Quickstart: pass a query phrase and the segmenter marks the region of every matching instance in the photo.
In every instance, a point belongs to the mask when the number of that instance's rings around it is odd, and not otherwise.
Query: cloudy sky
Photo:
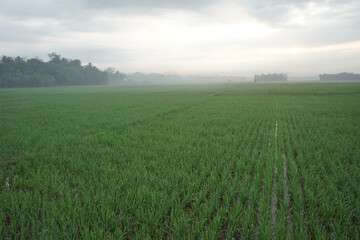
[[[160,73],[237,75],[248,76],[263,72],[283,72],[293,76],[310,76],[325,72],[332,73],[347,71],[352,72],[360,72],[360,0],[316,0],[312,1],[300,0],[217,0],[39,0],[0,0],[0,55],[19,56],[30,58],[37,57],[47,61],[47,53],[56,52],[67,58],[80,60],[84,63],[91,62],[100,68],[113,67],[123,72],[155,72]]]

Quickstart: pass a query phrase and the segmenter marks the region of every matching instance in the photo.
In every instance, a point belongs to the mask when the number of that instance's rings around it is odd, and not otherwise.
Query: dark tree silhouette
[[[287,81],[287,75],[285,74],[279,74],[276,73],[272,74],[267,74],[255,75],[254,78],[254,82],[271,82],[273,81],[278,82]]]
[[[83,67],[80,60],[73,60],[65,58],[61,58],[61,55],[56,53],[50,53],[48,55],[50,59],[47,63],[37,58],[27,59],[29,60],[19,57],[14,58],[7,56],[2,56],[0,60],[0,88],[19,87],[31,87],[54,86],[83,85],[92,85],[107,84],[108,79],[108,75],[105,71],[101,71],[90,63]]]
[[[360,74],[357,74],[344,72],[343,73],[333,74],[321,74],[319,75],[320,81],[347,81],[345,80],[349,81],[356,80],[360,80]]]

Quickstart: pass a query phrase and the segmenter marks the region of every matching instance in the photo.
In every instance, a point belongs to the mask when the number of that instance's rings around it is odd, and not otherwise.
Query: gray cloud
[[[84,22],[91,19],[95,16],[102,13],[109,13],[121,15],[132,14],[159,14],[159,10],[164,9],[173,9],[194,11],[198,11],[206,7],[219,2],[215,0],[130,0],[106,0],[102,1],[92,0],[46,0],[42,1],[20,0],[14,1],[4,1],[0,3],[0,15],[4,15],[15,18],[24,19],[31,17],[40,18],[49,18],[67,21]],[[242,6],[249,14],[266,23],[275,26],[285,26],[288,18],[294,9],[306,9],[309,3],[314,3],[324,5],[334,9],[351,4],[354,5],[353,9],[344,13],[340,11],[335,11],[332,13],[327,13],[326,17],[331,18],[333,17],[352,18],[358,17],[358,13],[360,6],[355,0],[343,0],[339,1],[331,0],[258,0],[251,1],[242,0],[223,0],[229,2]]]
[[[195,0],[134,0],[128,1],[130,0],[106,0],[102,1],[92,0],[85,0],[85,5],[90,7],[103,8],[133,8],[133,7],[142,9],[147,8],[159,8],[182,9],[197,9],[215,2],[215,0],[199,0],[193,1]]]
[[[42,0],[36,1],[26,0],[0,1],[0,28],[4,34],[0,34],[1,54],[25,56],[29,57],[36,56],[46,59],[46,54],[55,51],[69,58],[80,58],[84,63],[93,62],[100,66],[115,66],[111,63],[118,63],[141,72],[142,62],[147,62],[149,70],[158,59],[159,66],[156,70],[161,69],[160,63],[173,61],[173,65],[181,67],[179,63],[184,63],[184,69],[189,65],[194,65],[198,62],[208,58],[215,58],[227,51],[231,52],[227,46],[235,46],[241,59],[241,49],[314,47],[360,41],[360,2],[354,0],[336,1],[315,0],[311,2],[326,10],[313,13],[307,12],[310,1],[306,0],[257,0],[253,1],[237,0],[211,1],[203,0],[198,1],[190,0],[137,0],[125,1],[107,0],[103,1],[89,0]],[[195,41],[184,38],[184,42],[172,43],[178,39],[168,37],[171,33],[181,38],[176,32],[179,24],[184,28],[190,27],[190,33],[203,27],[239,24],[254,18],[275,31],[268,35],[250,40],[233,38],[225,39],[215,39]],[[235,11],[226,12],[226,8],[216,11],[216,5],[224,2],[239,6],[239,17]],[[172,18],[174,12],[181,12],[178,19],[170,24],[163,27],[162,31],[156,32],[157,24]],[[344,63],[340,66],[345,66],[348,60],[348,66],[353,66],[360,59],[350,53],[344,57]],[[304,24],[298,24],[290,21],[298,11],[304,18]],[[149,44],[148,35],[153,28],[156,38],[150,39],[155,43],[159,40],[163,46]],[[181,33],[188,34],[187,38],[194,38],[194,34],[190,34],[186,29]],[[265,60],[253,65],[254,70],[258,64],[266,65]],[[183,26],[184,21],[193,21],[193,25],[189,24]],[[315,59],[321,59],[324,63],[324,57],[316,55]],[[105,38],[114,38],[114,41],[103,41]],[[287,66],[294,67],[302,62],[298,60],[296,64]],[[135,38],[128,41],[121,41],[130,37]],[[218,64],[228,67],[228,62]],[[217,49],[213,55],[209,54],[213,49]],[[286,64],[282,58],[278,64]],[[182,54],[181,47],[187,54]],[[310,68],[308,63],[302,65]],[[152,25],[147,22],[150,18]],[[199,65],[206,66],[206,62]],[[330,55],[333,60],[335,55]],[[140,47],[138,51],[136,43]],[[176,72],[176,68],[170,70]]]
[[[105,0],[101,1],[95,0],[46,0],[42,1],[20,0],[14,1],[6,1],[0,2],[0,14],[24,19],[28,17],[64,18],[75,18],[79,15],[89,15],[87,16],[95,15],[100,11],[109,10],[122,14],[145,14],[158,13],[154,10],[161,9],[173,9],[196,10],[200,8],[216,2],[215,0],[134,0]]]
[[[355,7],[349,11],[348,9],[346,12],[336,11],[326,14],[326,18],[331,18],[335,17],[340,18],[351,18],[359,16],[358,12],[360,5],[357,1],[351,0],[343,0],[339,1],[331,0],[311,0],[269,0],[271,1],[263,0],[247,1],[241,0],[237,0],[249,13],[257,18],[262,21],[275,26],[282,26],[286,25],[288,18],[292,13],[293,9],[304,10],[306,14],[306,10],[310,3],[315,4],[322,6],[326,6],[335,10],[348,5],[351,4]]]

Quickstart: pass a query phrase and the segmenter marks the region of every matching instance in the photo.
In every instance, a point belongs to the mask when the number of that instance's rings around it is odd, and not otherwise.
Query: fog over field
[[[311,77],[323,73],[356,72],[360,65],[360,2],[355,0],[333,1],[308,1],[262,0],[250,1],[234,0],[208,1],[170,0],[166,1],[154,0],[121,1],[109,0],[105,1],[85,0],[78,1],[68,0],[43,0],[39,1],[16,0],[0,2],[0,27],[2,31],[0,38],[0,55],[17,56],[28,58],[38,57],[47,61],[47,53],[56,52],[67,58],[78,59],[85,63],[91,62],[101,69],[112,67],[127,74],[136,72],[170,74],[214,76],[213,75],[250,77],[257,73],[277,72],[284,73],[294,77]]]

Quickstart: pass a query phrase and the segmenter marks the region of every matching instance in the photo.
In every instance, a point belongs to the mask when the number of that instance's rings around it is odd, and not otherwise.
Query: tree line
[[[360,80],[360,74],[357,74],[344,72],[343,73],[333,74],[320,74],[319,77],[321,81],[331,81],[348,80]]]
[[[254,77],[254,82],[259,82],[276,81],[287,81],[287,77],[288,78],[286,74],[283,74],[274,73],[270,74],[266,74],[256,75]]]
[[[7,56],[2,56],[0,60],[0,88],[21,87],[33,87],[56,86],[87,85],[96,85],[107,84],[109,79],[115,80],[119,78],[119,73],[123,77],[118,71],[102,71],[90,63],[82,67],[81,61],[77,59],[73,60],[61,57],[61,55],[54,53],[47,54],[50,59],[47,63],[38,58],[26,59],[19,57],[14,58]]]

